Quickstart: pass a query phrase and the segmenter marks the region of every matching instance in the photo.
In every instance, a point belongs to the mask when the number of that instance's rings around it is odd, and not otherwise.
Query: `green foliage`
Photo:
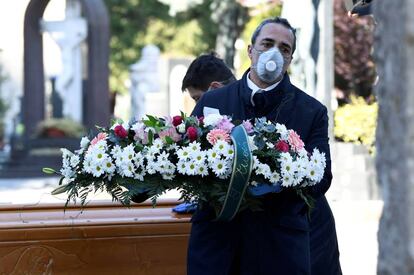
[[[141,51],[144,46],[151,43],[160,48],[161,52],[176,55],[197,55],[210,49],[214,48],[215,38],[217,31],[217,25],[211,21],[210,16],[211,12],[209,8],[211,0],[205,1],[201,4],[194,7],[173,17],[168,14],[169,6],[153,0],[127,0],[123,1],[115,0],[105,0],[111,18],[110,23],[111,34],[110,47],[111,50],[109,67],[111,72],[110,79],[110,87],[113,92],[126,92],[127,90],[125,83],[129,77],[128,71],[130,66],[139,60]]]
[[[351,95],[361,96],[367,99],[372,95],[372,89],[376,76],[375,64],[372,55],[374,32],[374,22],[373,18],[368,16],[356,17],[351,17],[347,15],[347,11],[342,0],[334,0],[334,46],[335,54],[334,58],[335,74],[335,86],[341,91],[337,95],[340,104],[349,102]]]
[[[335,121],[334,133],[336,138],[343,141],[363,144],[373,149],[375,141],[375,136],[378,107],[377,103],[368,104],[362,97],[351,97],[351,103],[338,108],[335,113],[334,119]]]

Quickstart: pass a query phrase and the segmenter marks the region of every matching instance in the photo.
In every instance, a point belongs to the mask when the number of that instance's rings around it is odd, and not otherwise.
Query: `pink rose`
[[[122,138],[126,138],[128,135],[128,133],[122,125],[118,125],[114,128],[114,132],[117,137]]]
[[[289,132],[288,141],[293,150],[297,152],[304,148],[304,144],[299,135],[293,130],[289,130]]]
[[[195,127],[191,126],[189,127],[188,127],[187,131],[187,135],[190,140],[191,141],[192,141],[196,140],[198,135],[197,133],[197,129]]]
[[[173,127],[174,126],[176,127],[181,124],[183,120],[181,116],[174,116],[172,120]]]
[[[284,152],[288,152],[289,150],[289,146],[285,141],[281,140],[277,142],[275,146],[278,151]]]

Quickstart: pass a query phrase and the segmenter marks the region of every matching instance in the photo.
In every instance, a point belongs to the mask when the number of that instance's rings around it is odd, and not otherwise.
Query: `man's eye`
[[[271,43],[263,43],[263,45],[262,43],[263,47],[268,48],[270,48],[274,45]]]

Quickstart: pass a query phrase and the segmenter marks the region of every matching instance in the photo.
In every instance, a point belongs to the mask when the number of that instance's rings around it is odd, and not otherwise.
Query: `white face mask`
[[[284,62],[283,57],[278,48],[275,47],[267,51],[261,52],[256,65],[252,67],[256,72],[258,76],[263,82],[268,83],[272,83],[279,78],[283,70]]]

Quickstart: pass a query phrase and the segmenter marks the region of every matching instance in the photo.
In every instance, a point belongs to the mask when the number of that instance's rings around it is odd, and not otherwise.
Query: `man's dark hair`
[[[252,35],[251,40],[252,45],[254,45],[258,36],[264,25],[271,23],[281,24],[291,31],[294,37],[294,39],[292,47],[292,56],[296,48],[296,29],[291,26],[287,19],[280,17],[274,17],[276,18],[272,18],[266,19],[260,23],[260,24],[255,30]]]
[[[205,54],[201,55],[194,60],[191,63],[182,82],[182,92],[189,87],[192,87],[203,91],[207,91],[209,87],[211,82],[216,81],[226,85],[236,80],[236,79],[231,71],[222,59],[221,59],[213,52],[209,54]]]

